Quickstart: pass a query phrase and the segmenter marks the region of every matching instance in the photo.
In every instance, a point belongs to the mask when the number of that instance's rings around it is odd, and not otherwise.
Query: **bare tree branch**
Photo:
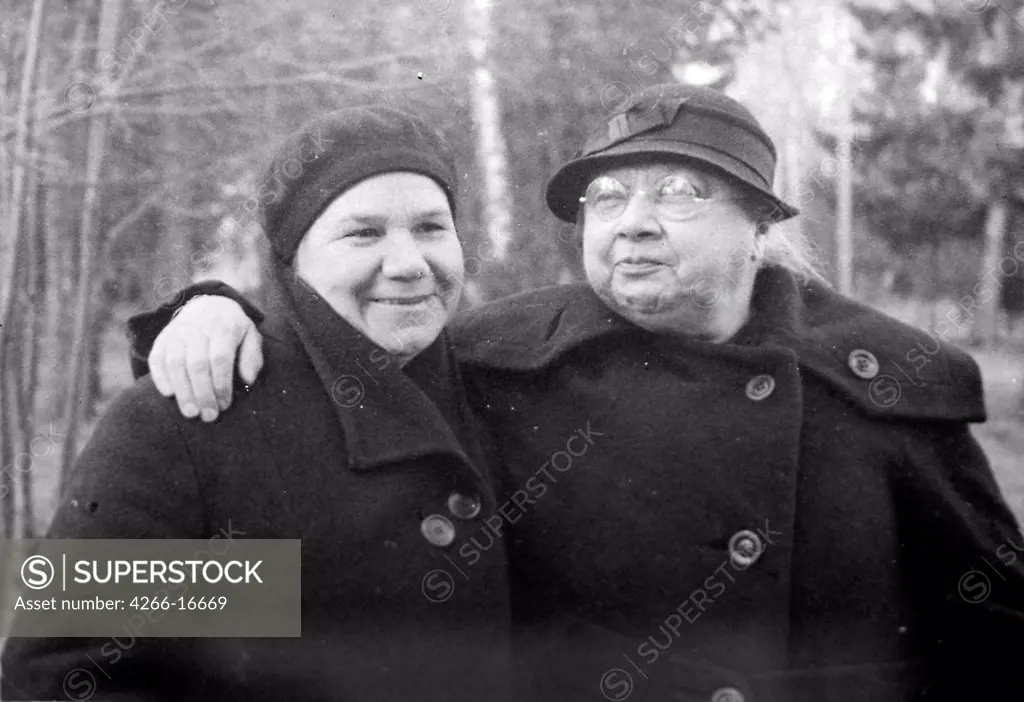
[[[124,232],[147,212],[153,206],[158,204],[161,197],[164,193],[164,189],[158,189],[139,203],[106,232],[103,247],[103,257],[109,259],[113,247]]]
[[[163,96],[200,90],[217,91],[228,91],[276,88],[316,83],[345,87],[360,90],[377,90],[388,87],[403,87],[379,82],[355,81],[321,72],[321,73],[275,78],[238,84],[184,84],[126,92],[127,96],[135,98]],[[179,111],[173,111],[174,108],[152,108],[138,107],[126,108],[122,102],[115,102],[105,97],[86,111],[75,112],[65,105],[50,113],[44,133],[91,116],[113,114],[119,110],[128,110],[137,114],[149,114],[195,116],[209,112],[230,111],[222,107],[206,108],[183,108]],[[10,129],[0,133],[0,141],[12,138],[16,130]]]
[[[133,78],[145,77],[136,88],[119,86],[118,96],[123,99],[156,97],[183,92],[207,90],[246,90],[255,88],[276,87],[313,82],[334,82],[339,85],[377,87],[371,84],[344,78],[338,74],[361,70],[404,60],[419,60],[447,55],[439,51],[404,51],[329,64],[329,72],[316,65],[290,60],[286,62],[302,71],[300,75],[240,83],[212,83],[194,82],[165,86],[154,86],[149,75],[142,72],[133,74]],[[32,96],[32,100],[53,101],[53,96],[47,92],[39,92]],[[187,56],[192,57],[201,52],[202,47],[188,51]],[[67,110],[58,110],[49,117],[59,116]],[[175,57],[169,57],[165,63],[172,63]]]

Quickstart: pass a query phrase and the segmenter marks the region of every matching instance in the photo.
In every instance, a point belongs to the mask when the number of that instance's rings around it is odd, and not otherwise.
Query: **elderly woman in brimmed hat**
[[[985,418],[980,374],[970,356],[836,293],[818,280],[796,241],[772,225],[797,213],[770,191],[776,156],[772,142],[745,108],[714,90],[660,85],[643,93],[628,110],[599,124],[580,153],[553,176],[546,194],[552,212],[579,227],[587,283],[533,291],[478,307],[458,319],[454,339],[471,402],[496,438],[502,503],[496,524],[507,534],[521,671],[534,699],[837,702],[912,700],[1017,700],[1024,691],[1017,653],[1024,641],[1024,574],[1013,550],[1024,550],[1018,528],[967,425]],[[251,327],[234,302],[214,297],[191,303],[161,336],[149,361],[162,387],[191,403],[213,404],[208,364],[186,370],[169,361],[226,334],[234,345]],[[472,558],[485,544],[474,541],[454,557]],[[142,321],[161,326],[169,312]]]
[[[317,121],[295,136],[327,145],[297,173],[271,183],[291,153],[282,149],[268,173],[269,194],[261,203],[264,229],[272,247],[272,307],[261,327],[266,349],[265,377],[216,425],[184,421],[147,379],[124,393],[102,419],[78,461],[49,530],[48,538],[207,538],[223,529],[240,538],[302,539],[302,638],[178,640],[130,638],[119,631],[128,615],[110,619],[119,639],[9,639],[2,662],[3,699],[65,699],[198,700],[378,700],[504,700],[509,676],[507,559],[499,539],[476,559],[465,580],[454,583],[449,552],[463,547],[497,506],[444,327],[456,308],[463,277],[462,248],[453,223],[457,174],[450,147],[423,120],[387,106],[348,109]],[[237,611],[235,616],[260,617],[260,611]],[[181,593],[170,585],[170,600]]]

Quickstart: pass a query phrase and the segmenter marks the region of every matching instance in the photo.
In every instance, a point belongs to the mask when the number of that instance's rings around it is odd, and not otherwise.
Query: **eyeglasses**
[[[635,194],[646,194],[658,214],[666,219],[675,220],[687,219],[696,215],[710,202],[735,200],[740,199],[735,197],[712,197],[712,188],[700,186],[691,179],[679,174],[672,174],[659,180],[651,191],[638,190],[634,191],[618,180],[609,176],[597,177],[588,187],[584,196],[580,200],[589,211],[604,220],[615,219],[623,214]]]

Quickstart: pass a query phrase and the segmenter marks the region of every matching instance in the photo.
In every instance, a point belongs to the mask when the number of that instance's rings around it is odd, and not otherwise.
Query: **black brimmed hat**
[[[747,188],[755,191],[775,206],[771,215],[773,221],[781,221],[799,214],[799,210],[785,202],[773,193],[772,186],[777,155],[774,144],[753,115],[738,102],[718,91],[704,87],[667,84],[651,87],[639,93],[629,108],[607,119],[589,133],[581,150],[555,173],[548,183],[546,194],[547,204],[556,217],[575,223],[581,198],[589,184],[599,172],[636,161],[637,156],[684,157],[718,169]]]

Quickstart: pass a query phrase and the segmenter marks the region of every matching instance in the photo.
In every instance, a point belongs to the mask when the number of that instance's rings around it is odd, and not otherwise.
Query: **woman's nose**
[[[617,235],[631,239],[640,239],[660,236],[661,228],[655,216],[655,208],[653,203],[644,192],[636,192],[630,199],[625,209],[619,217],[616,223]]]
[[[382,271],[387,277],[395,279],[414,279],[423,277],[429,273],[430,268],[415,239],[408,232],[396,233],[388,237],[387,248],[384,255],[382,266]]]

